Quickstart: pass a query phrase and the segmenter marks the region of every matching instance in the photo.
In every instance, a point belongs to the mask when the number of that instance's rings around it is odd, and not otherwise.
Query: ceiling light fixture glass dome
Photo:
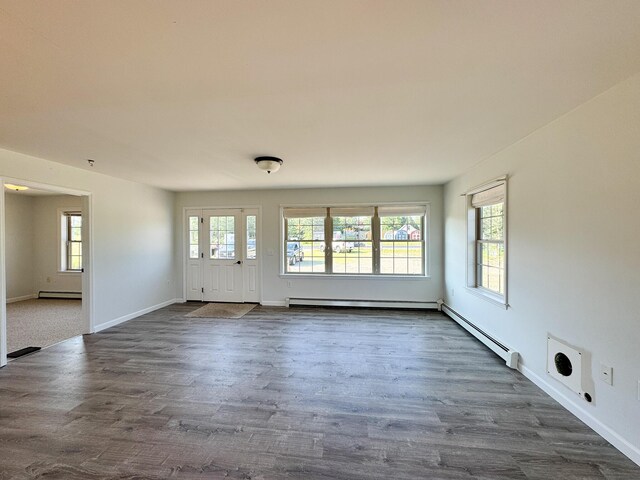
[[[254,159],[255,162],[260,169],[267,172],[269,174],[278,171],[283,164],[283,160],[279,158],[271,156],[261,156]]]

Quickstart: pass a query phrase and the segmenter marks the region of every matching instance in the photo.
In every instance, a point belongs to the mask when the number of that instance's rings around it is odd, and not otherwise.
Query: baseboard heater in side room
[[[518,367],[519,353],[511,349],[484,331],[476,325],[464,317],[447,305],[442,302],[441,309],[444,313],[461,326],[475,337],[500,357],[504,359],[508,367],[515,369]]]
[[[437,309],[439,304],[435,301],[431,302],[410,301],[388,300],[336,299],[316,298],[311,298],[291,297],[286,299],[286,306],[298,305],[313,306],[329,306],[352,307],[387,308],[420,309]]]
[[[82,292],[72,292],[50,291],[41,291],[37,294],[39,299],[82,299]]]

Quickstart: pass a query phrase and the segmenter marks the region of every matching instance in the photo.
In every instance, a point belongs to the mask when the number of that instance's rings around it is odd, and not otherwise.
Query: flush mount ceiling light
[[[276,172],[281,166],[283,164],[283,160],[279,158],[271,156],[261,156],[254,159],[257,165],[261,170],[265,171],[269,174],[272,172]]]
[[[4,185],[7,189],[15,191],[22,191],[27,190],[30,188],[26,186],[12,184],[8,183],[5,183]]]

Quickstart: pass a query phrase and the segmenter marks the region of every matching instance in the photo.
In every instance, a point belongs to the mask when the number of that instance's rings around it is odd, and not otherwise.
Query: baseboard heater
[[[71,292],[49,291],[40,291],[38,294],[38,298],[43,299],[82,299],[82,292]]]
[[[476,325],[464,317],[443,302],[440,309],[448,316],[470,333],[500,357],[503,358],[508,366],[513,369],[517,369],[519,357],[519,353],[511,349],[484,331]]]
[[[410,301],[388,300],[336,299],[316,298],[311,298],[291,297],[285,299],[287,307],[294,305],[317,306],[363,307],[376,308],[392,308],[415,309],[437,309],[439,304],[435,301],[431,302]]]

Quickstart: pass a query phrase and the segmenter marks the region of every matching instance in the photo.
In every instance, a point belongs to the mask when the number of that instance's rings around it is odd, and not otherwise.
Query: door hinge
[[[201,253],[201,258],[204,258],[204,253]]]
[[[201,290],[203,294],[204,292],[204,288],[202,286]]]
[[[204,219],[205,218],[201,217],[201,223],[204,223]]]

